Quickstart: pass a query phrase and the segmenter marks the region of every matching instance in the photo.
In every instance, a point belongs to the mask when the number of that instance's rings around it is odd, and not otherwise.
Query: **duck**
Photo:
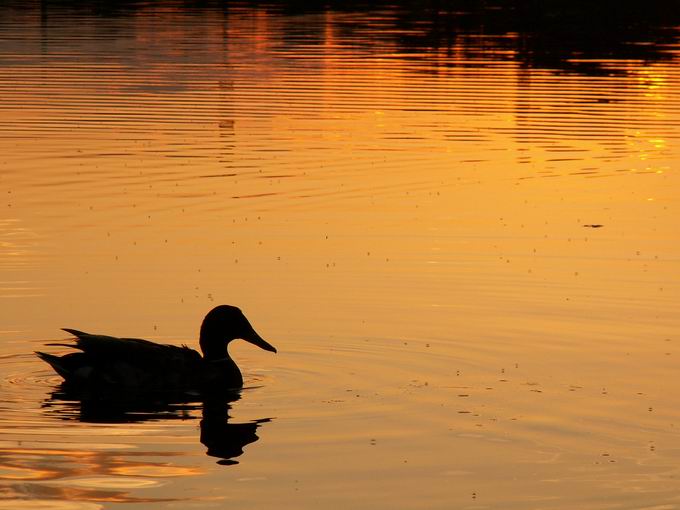
[[[69,389],[80,389],[90,392],[142,392],[185,391],[207,393],[233,389],[238,390],[243,386],[243,377],[237,365],[228,353],[228,345],[232,340],[242,339],[267,351],[277,353],[276,348],[261,337],[238,307],[229,305],[219,305],[207,313],[200,327],[199,344],[202,354],[185,345],[179,346],[159,343],[137,338],[122,338],[88,333],[68,328],[62,329],[75,337],[75,343],[51,343],[46,345],[74,348],[79,351],[59,356],[39,351],[34,353],[53,368],[56,373],[64,379],[62,384]]]

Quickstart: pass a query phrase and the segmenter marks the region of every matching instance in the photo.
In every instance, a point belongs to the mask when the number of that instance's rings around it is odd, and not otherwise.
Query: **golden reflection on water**
[[[0,328],[0,386],[4,393],[0,472],[0,508],[98,508],[109,502],[247,506],[413,508],[580,508],[677,506],[677,305],[680,299],[677,219],[679,212],[677,30],[657,23],[657,42],[639,45],[629,23],[610,40],[604,27],[592,47],[563,37],[551,48],[548,34],[502,24],[489,11],[481,32],[445,16],[452,27],[428,32],[433,20],[411,21],[397,5],[370,13],[326,9],[317,13],[285,13],[274,7],[187,8],[136,4],[108,16],[45,5],[42,12],[0,8],[0,33],[5,35],[0,65]],[[28,353],[61,336],[59,326],[194,345],[202,316],[216,303],[236,303],[281,350],[274,358],[237,344],[232,350],[252,388],[210,420],[201,404],[154,403],[102,413],[101,405],[58,397],[57,378]]]

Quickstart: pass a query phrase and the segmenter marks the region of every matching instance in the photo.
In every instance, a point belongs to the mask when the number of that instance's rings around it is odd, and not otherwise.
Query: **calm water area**
[[[674,2],[461,1],[457,2],[331,2],[311,9],[303,3],[142,1],[92,2],[2,0],[0,12],[0,509],[75,510],[121,509],[680,509],[680,10]],[[60,390],[60,378],[32,351],[65,352],[63,327],[197,347],[199,323],[210,309],[220,303],[238,305],[277,355],[238,341],[229,348],[245,375],[243,392],[222,400],[98,402],[71,398]]]

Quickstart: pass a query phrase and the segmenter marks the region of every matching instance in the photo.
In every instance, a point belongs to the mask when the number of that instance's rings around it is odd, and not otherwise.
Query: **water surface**
[[[669,1],[608,11],[555,1],[517,8],[510,2],[468,2],[454,9],[353,3],[308,10],[282,3],[187,6],[180,2],[9,2],[0,7],[0,237],[0,508],[62,509],[141,508],[481,508],[526,509],[679,508],[680,447],[677,370],[680,290],[678,138],[680,134],[679,17]],[[260,333],[280,350],[275,356],[244,343],[231,346],[247,381],[242,394],[216,401],[91,402],[60,392],[59,378],[31,352],[67,337],[61,327],[196,346],[199,323],[210,308],[223,302],[240,306]]]

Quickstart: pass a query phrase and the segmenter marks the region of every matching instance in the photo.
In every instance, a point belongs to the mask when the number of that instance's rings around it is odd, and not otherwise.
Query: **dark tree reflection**
[[[138,0],[43,0],[39,3],[44,26],[62,26],[70,19],[75,21],[84,18],[129,18],[141,13],[168,18],[172,22],[173,16],[182,15],[181,24],[215,22],[228,26],[231,13],[238,12],[240,16],[265,13],[283,20],[276,34],[262,34],[293,45],[297,43],[324,45],[328,42],[328,24],[333,25],[333,37],[346,45],[364,47],[377,53],[383,48],[396,48],[404,55],[416,59],[434,52],[441,56],[456,51],[458,55],[472,57],[502,51],[526,66],[556,69],[585,74],[608,73],[597,61],[605,59],[633,59],[648,62],[663,60],[671,57],[665,48],[677,42],[680,11],[676,0],[633,0],[624,2],[609,0],[494,0],[365,1],[333,0],[323,2],[309,2],[298,0],[243,1],[236,4],[214,0],[191,1],[171,0],[149,2]],[[25,3],[18,0],[7,0],[0,9],[0,20],[4,13],[25,8]],[[310,20],[302,16],[328,13]],[[443,65],[456,66],[456,58]],[[120,32],[119,37],[127,37],[131,34]]]

